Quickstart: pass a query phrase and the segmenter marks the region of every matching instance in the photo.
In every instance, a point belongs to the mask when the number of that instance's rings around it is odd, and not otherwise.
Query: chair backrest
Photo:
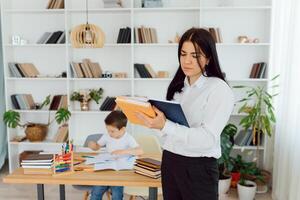
[[[83,146],[86,147],[87,147],[89,142],[91,141],[95,141],[96,142],[101,138],[103,134],[99,133],[97,134],[92,134],[88,136],[87,137],[85,141]]]
[[[145,154],[162,154],[162,150],[159,142],[156,136],[148,134],[143,134],[135,136],[135,138],[137,142],[141,147],[143,150]]]

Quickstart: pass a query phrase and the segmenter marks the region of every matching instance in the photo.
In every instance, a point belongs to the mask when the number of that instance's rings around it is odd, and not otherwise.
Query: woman
[[[215,43],[210,33],[203,29],[195,28],[191,28],[185,32],[180,40],[178,50],[179,67],[175,75],[168,88],[167,95],[167,100],[171,100],[180,102],[189,124],[190,128],[175,123],[165,118],[164,114],[154,107],[157,116],[152,119],[141,113],[136,114],[148,127],[161,130],[162,136],[164,141],[163,146],[163,153],[161,170],[162,172],[162,184],[164,200],[218,200],[218,170],[217,159],[221,156],[220,135],[228,120],[232,111],[234,103],[234,97],[232,91],[224,79],[219,64]]]

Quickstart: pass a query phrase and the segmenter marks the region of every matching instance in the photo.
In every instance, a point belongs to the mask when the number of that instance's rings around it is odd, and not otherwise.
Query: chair
[[[83,200],[88,200],[89,194],[90,196],[90,191],[91,191],[93,186],[85,185],[73,185],[73,189],[74,188],[78,190],[84,191],[84,196]],[[91,134],[93,135],[89,135],[86,139],[83,146],[86,147],[88,147],[88,143],[92,141],[97,141],[101,138],[103,134]],[[111,200],[111,194],[108,192],[106,192],[108,200]]]
[[[148,134],[145,134],[137,136],[135,138],[137,142],[141,147],[143,150],[145,154],[157,154],[162,155],[162,150],[160,146],[159,142],[156,136]],[[145,187],[124,187],[124,194],[126,194],[130,196],[130,200],[135,200],[137,196],[148,196],[149,194],[149,188]],[[161,188],[158,188],[158,195],[162,195],[162,191]]]

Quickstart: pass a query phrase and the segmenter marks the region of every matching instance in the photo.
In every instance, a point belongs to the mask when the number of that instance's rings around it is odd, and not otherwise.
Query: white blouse
[[[190,128],[180,125],[169,120],[167,120],[163,129],[161,130],[163,134],[163,149],[167,150],[176,154],[191,157],[211,157],[218,158],[221,156],[220,135],[228,121],[234,105],[234,96],[230,87],[221,79],[213,77],[200,76],[198,80],[193,85],[189,85],[186,77],[182,93],[175,93],[174,100],[180,103],[190,126]]]

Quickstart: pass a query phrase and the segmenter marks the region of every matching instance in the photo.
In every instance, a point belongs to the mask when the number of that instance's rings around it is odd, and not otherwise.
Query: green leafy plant
[[[234,136],[237,132],[237,127],[233,124],[227,124],[224,128],[221,134],[221,148],[222,152],[221,156],[218,160],[219,170],[220,174],[219,178],[222,179],[224,179],[230,176],[230,172],[233,170],[234,166],[234,158],[231,157],[230,154],[234,144],[233,142],[233,138]]]
[[[90,102],[88,101],[93,100],[98,104],[99,104],[99,100],[102,98],[103,90],[104,89],[101,88],[97,89],[89,89],[88,91],[84,90],[77,92],[79,91],[74,91],[71,95],[70,100],[72,101],[76,101],[83,102],[83,101]]]
[[[246,93],[247,96],[238,102],[244,103],[239,109],[238,113],[244,113],[247,115],[241,119],[240,123],[244,128],[245,130],[252,129],[253,140],[253,144],[260,146],[260,134],[265,133],[271,136],[272,132],[272,124],[276,122],[276,119],[274,113],[274,108],[272,104],[273,97],[279,94],[272,95],[267,92],[266,87],[256,86],[258,87],[244,86],[234,86],[234,88],[243,89],[247,89]],[[280,75],[276,75],[271,81],[274,81]],[[273,88],[278,87],[278,85],[273,84],[271,87]]]

